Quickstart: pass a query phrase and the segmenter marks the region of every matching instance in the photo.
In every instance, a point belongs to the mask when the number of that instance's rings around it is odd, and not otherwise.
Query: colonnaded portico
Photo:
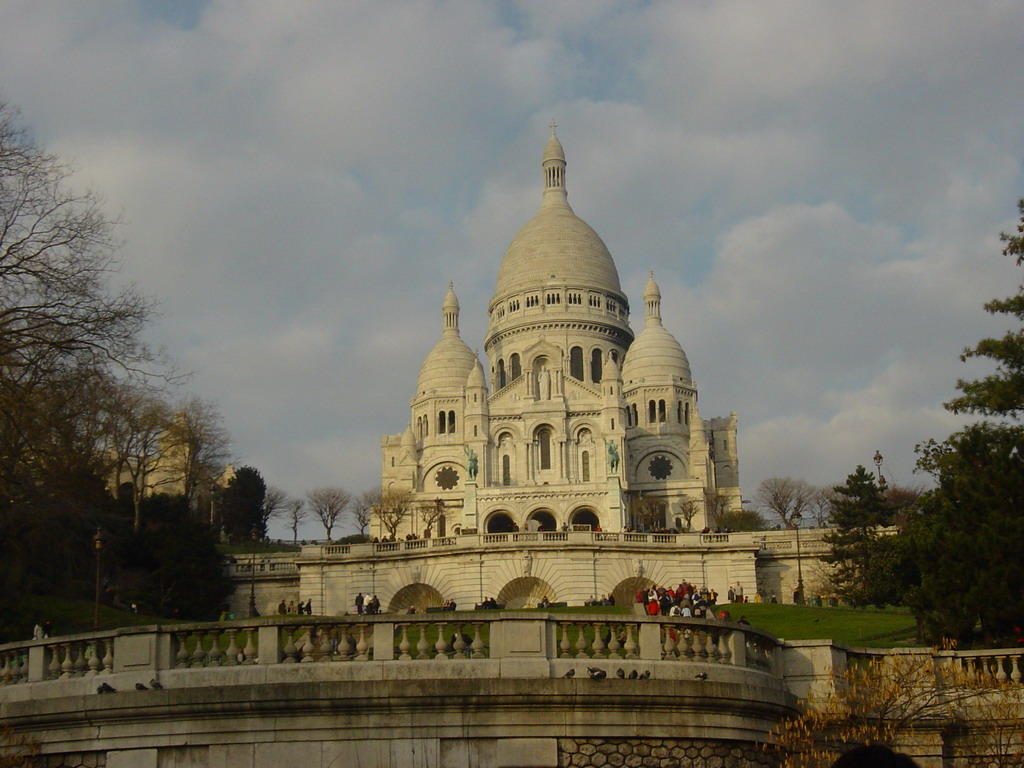
[[[298,553],[280,553],[252,558],[241,556],[228,569],[237,586],[230,605],[236,615],[246,615],[250,593],[254,593],[260,613],[275,613],[280,602],[312,600],[317,614],[336,615],[352,612],[355,595],[377,596],[385,613],[423,611],[453,600],[459,608],[471,608],[489,597],[509,608],[536,607],[542,600],[576,606],[613,594],[617,603],[632,602],[636,590],[686,582],[718,592],[722,602],[731,586],[753,601],[758,593],[764,601],[790,602],[801,571],[810,596],[824,593],[824,570],[819,558],[827,549],[822,529],[801,532],[799,552],[793,531],[726,533],[662,534],[581,530],[475,534],[380,543],[307,545]]]

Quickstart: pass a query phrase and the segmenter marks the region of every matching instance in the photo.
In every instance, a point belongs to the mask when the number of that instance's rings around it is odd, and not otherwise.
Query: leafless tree
[[[754,501],[761,507],[769,510],[780,518],[786,528],[794,528],[793,519],[796,514],[803,515],[810,511],[811,504],[815,493],[815,488],[805,481],[787,477],[781,478],[768,478],[762,481],[754,495]]]
[[[366,536],[371,521],[374,515],[374,507],[380,502],[381,496],[380,488],[376,488],[365,492],[354,498],[350,508],[354,520],[361,536]]]
[[[823,487],[815,490],[813,495],[809,504],[810,513],[814,518],[817,526],[822,528],[830,526],[831,521],[832,511],[832,507],[835,496],[834,490],[830,487]]]
[[[272,486],[268,486],[265,493],[262,510],[262,516],[263,528],[265,531],[270,520],[280,518],[284,516],[286,511],[286,504],[288,500],[287,493],[282,489]]]
[[[729,510],[728,498],[719,491],[712,489],[705,489],[705,506],[708,525],[711,527],[721,527],[725,526],[724,519]]]
[[[666,504],[663,498],[651,496],[636,495],[630,498],[629,503],[630,516],[634,526],[639,530],[656,530],[665,527],[665,518]]]
[[[313,514],[319,519],[324,527],[327,540],[331,542],[333,529],[350,504],[351,494],[347,491],[339,487],[324,487],[307,492],[306,497]]]
[[[188,398],[180,404],[165,434],[161,466],[166,466],[180,484],[191,509],[197,509],[200,488],[212,484],[222,473],[229,455],[230,438],[223,425],[223,420],[215,404],[194,396]]]
[[[134,517],[134,530],[139,531],[141,527],[141,506],[148,489],[162,480],[153,474],[161,459],[161,439],[168,428],[172,417],[171,409],[164,399],[149,389],[125,383],[116,387],[107,405],[107,448],[110,453],[114,467],[113,474],[117,481],[127,478],[131,488]]]
[[[308,517],[308,511],[305,507],[305,500],[297,498],[290,498],[285,501],[283,517],[287,522],[289,527],[293,533],[293,545],[298,543],[298,539],[297,533],[300,526]]]
[[[693,520],[700,511],[700,504],[698,500],[691,497],[683,497],[678,504],[679,516],[683,523],[684,532],[690,529]]]
[[[425,529],[425,536],[429,538],[432,534],[434,526],[444,515],[446,510],[444,502],[441,498],[431,502],[426,502],[420,505],[418,512]]]
[[[411,493],[406,491],[390,489],[381,493],[380,499],[373,509],[373,513],[383,530],[387,531],[387,535],[394,538],[398,529],[409,516],[411,511]]]

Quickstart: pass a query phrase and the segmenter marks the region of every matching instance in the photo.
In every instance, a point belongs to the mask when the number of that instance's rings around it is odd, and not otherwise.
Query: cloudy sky
[[[570,203],[610,247],[640,330],[643,285],[651,268],[662,287],[664,321],[688,353],[705,417],[738,412],[741,480],[748,499],[765,477],[788,475],[833,485],[881,449],[888,479],[914,485],[914,443],[944,436],[962,423],[941,408],[960,378],[986,369],[958,361],[960,349],[1008,327],[982,311],[984,301],[1015,292],[1021,272],[1000,255],[999,232],[1016,226],[1016,200],[1024,195],[1024,2],[602,2],[467,2],[164,0],[0,0],[0,97],[18,106],[37,141],[75,163],[78,183],[102,191],[112,216],[122,216],[123,276],[159,299],[162,311],[149,332],[192,376],[189,391],[219,404],[239,462],[258,467],[268,482],[295,494],[326,484],[364,491],[378,482],[380,435],[404,430],[419,364],[441,333],[441,300],[451,279],[460,298],[462,336],[481,352],[487,305],[505,246],[540,205],[540,155],[554,118],[567,155]]]

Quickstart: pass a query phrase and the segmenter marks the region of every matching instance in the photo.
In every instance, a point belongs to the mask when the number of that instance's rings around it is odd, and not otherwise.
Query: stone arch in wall
[[[588,507],[582,507],[572,512],[570,519],[570,525],[590,525],[592,531],[600,527],[600,522],[596,511]]]
[[[645,577],[630,577],[619,582],[612,591],[617,606],[624,606],[630,610],[635,603],[636,592],[641,589],[647,591],[656,585],[654,581]]]
[[[422,583],[413,583],[402,588],[392,597],[387,607],[387,613],[407,613],[410,608],[414,608],[417,613],[423,613],[429,607],[440,607],[444,600],[440,592],[432,586]]]
[[[489,515],[486,519],[484,529],[486,533],[506,533],[515,531],[514,522],[510,514],[505,511],[498,511]]]
[[[550,584],[537,577],[519,577],[509,582],[500,590],[497,600],[498,604],[503,604],[507,609],[530,608],[536,607],[545,596],[551,602],[557,602],[557,596]]]
[[[557,521],[552,511],[548,509],[538,509],[530,513],[527,519],[527,530],[533,530],[535,526],[531,525],[529,521],[536,521],[538,527],[535,529],[543,531],[554,531],[558,529]]]

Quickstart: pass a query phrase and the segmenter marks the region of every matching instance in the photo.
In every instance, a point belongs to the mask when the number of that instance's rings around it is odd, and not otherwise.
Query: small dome
[[[473,367],[466,382],[467,387],[486,388],[486,380],[482,365],[477,357],[474,354],[475,362]]]
[[[478,359],[459,335],[458,323],[459,305],[452,286],[449,283],[449,289],[442,306],[442,312],[444,320],[442,338],[428,354],[420,369],[417,387],[417,396],[429,390],[454,389],[461,390]]]
[[[551,160],[556,160],[565,161],[565,154],[562,146],[553,129],[552,133],[545,147],[543,158],[543,162],[547,162]]]
[[[644,298],[647,312],[644,329],[637,335],[627,351],[622,367],[622,379],[626,387],[640,383],[641,378],[647,383],[662,382],[671,377],[678,377],[688,382],[692,380],[688,360],[681,346],[674,336],[663,327],[660,312],[660,290],[651,273],[644,292]]]

